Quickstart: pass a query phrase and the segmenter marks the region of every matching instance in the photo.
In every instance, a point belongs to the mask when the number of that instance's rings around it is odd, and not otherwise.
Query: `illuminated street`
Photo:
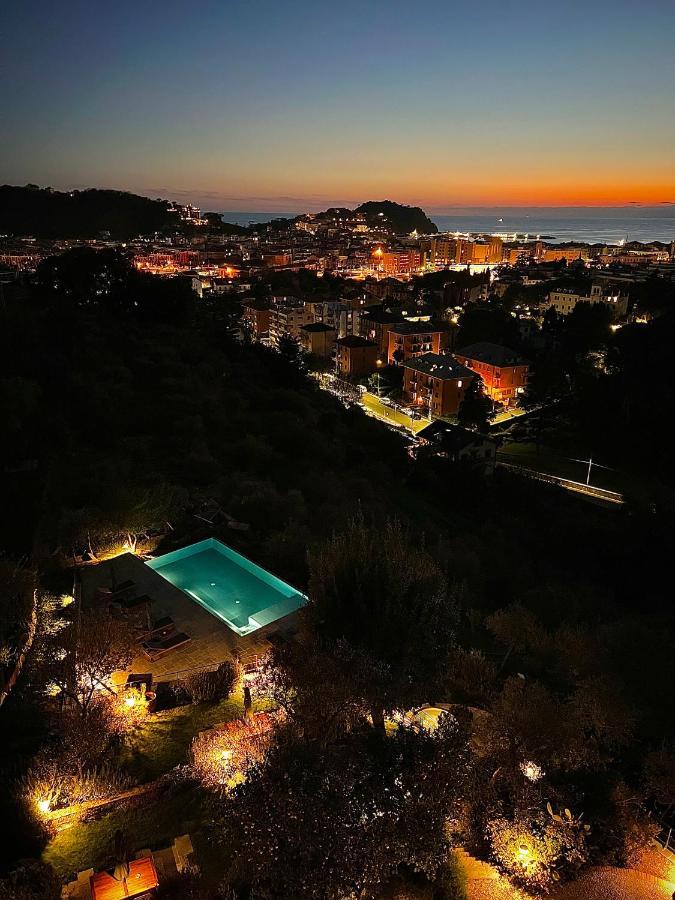
[[[413,419],[408,415],[399,407],[395,409],[382,402],[378,397],[366,391],[361,398],[360,405],[364,408],[366,412],[391,425],[396,425],[404,428],[416,434],[430,423],[428,418]]]

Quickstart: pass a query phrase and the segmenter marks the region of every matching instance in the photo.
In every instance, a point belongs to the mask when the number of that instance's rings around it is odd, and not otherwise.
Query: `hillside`
[[[400,234],[409,233],[415,230],[422,234],[437,233],[437,227],[420,207],[413,207],[387,200],[383,201],[369,201],[362,204],[355,209],[356,213],[364,214],[369,225],[373,226],[384,224],[392,231]]]
[[[176,227],[176,215],[169,212],[169,202],[161,200],[153,200],[122,191],[91,189],[82,191],[62,192],[30,186],[23,187],[4,185],[0,187],[0,232],[17,236],[30,236],[48,238],[93,238],[106,231],[115,239],[127,239],[137,235],[172,229]]]
[[[2,185],[0,189],[0,233],[20,237],[89,239],[107,233],[115,240],[127,240],[140,235],[151,235],[157,232],[171,233],[178,231],[188,234],[201,227],[182,222],[167,200],[148,198],[119,190],[87,189],[82,191],[62,192],[33,185],[21,186]],[[246,233],[248,229],[226,223],[218,213],[206,213],[209,223],[209,230],[228,235]]]

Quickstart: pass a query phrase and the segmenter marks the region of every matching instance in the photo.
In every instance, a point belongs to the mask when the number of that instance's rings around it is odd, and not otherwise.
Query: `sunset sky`
[[[675,4],[673,0],[556,2],[522,0],[415,4],[408,2],[260,2],[224,0],[196,4],[142,0],[132,2],[4,0],[2,15],[3,61],[0,69],[3,140],[0,144],[0,182],[48,184],[56,188],[112,187],[196,203],[211,209],[292,211],[387,197],[437,210],[460,206],[618,204],[675,202]]]

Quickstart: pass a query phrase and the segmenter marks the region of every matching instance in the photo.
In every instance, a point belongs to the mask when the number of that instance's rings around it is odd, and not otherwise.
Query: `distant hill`
[[[0,187],[0,233],[15,236],[32,236],[38,238],[94,238],[107,231],[114,240],[126,240],[141,235],[150,235],[157,232],[195,231],[195,226],[184,225],[167,200],[154,200],[127,192],[113,190],[91,189],[80,191],[62,192],[30,185],[24,187],[5,185]],[[247,229],[226,224],[218,214],[210,214],[210,229],[227,234],[246,233]]]
[[[343,207],[333,207],[312,216],[312,221],[330,224],[338,220],[348,221],[358,214],[364,218],[369,226],[399,234],[408,234],[414,231],[427,234],[437,232],[437,227],[427,216],[421,208],[408,206],[388,201],[370,201],[362,204],[353,210]],[[299,216],[294,221],[305,219],[308,216]]]
[[[400,234],[409,233],[415,230],[423,234],[437,233],[437,227],[420,207],[413,207],[387,200],[383,201],[370,201],[362,204],[356,208],[354,212],[363,214],[368,224],[372,226],[384,224],[392,231]]]
[[[169,202],[161,200],[153,200],[122,191],[93,189],[69,192],[61,192],[29,185],[24,187],[4,185],[0,187],[0,232],[17,236],[30,236],[48,238],[95,238],[102,232],[109,232],[114,239],[127,239],[141,234],[176,229],[177,215],[169,212]]]

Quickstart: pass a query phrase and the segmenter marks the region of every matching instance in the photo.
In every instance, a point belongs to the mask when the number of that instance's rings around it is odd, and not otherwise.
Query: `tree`
[[[516,348],[520,342],[517,320],[500,306],[482,304],[467,304],[461,319],[459,331],[457,337],[457,346],[461,348],[480,341],[488,341]]]
[[[290,364],[299,368],[302,362],[302,356],[299,341],[290,335],[282,335],[279,339],[277,349],[280,355]]]
[[[589,827],[567,809],[561,814],[555,813],[549,803],[548,815],[541,812],[520,813],[514,820],[498,818],[489,823],[488,829],[493,857],[501,869],[507,873],[515,883],[528,889],[545,892],[549,890],[555,880],[571,878],[588,861],[587,836]]]
[[[289,724],[305,742],[318,744],[322,749],[345,734],[347,730],[365,719],[366,708],[360,695],[360,685],[370,673],[371,667],[360,652],[341,639],[328,646],[311,633],[300,640],[273,648],[270,657],[263,665],[255,690],[255,694],[270,699],[275,705],[283,710]]]
[[[462,426],[476,429],[481,432],[487,432],[489,418],[493,408],[492,402],[485,392],[482,380],[476,377],[471,379],[466,388],[457,416],[458,421]]]
[[[183,680],[182,684],[193,703],[212,702],[218,702],[228,698],[240,678],[241,672],[239,665],[235,662],[227,660],[218,666],[217,670],[196,672]]]
[[[658,803],[668,806],[675,803],[675,753],[665,742],[662,747],[647,754],[645,761],[645,771],[644,775],[646,788]]]
[[[349,896],[369,896],[402,867],[433,878],[448,855],[447,819],[459,817],[464,799],[470,764],[466,731],[449,716],[433,733],[402,728],[374,746],[366,735],[355,734],[323,751],[316,745],[281,744],[225,801],[216,819],[215,839],[233,856],[227,882],[243,895],[270,898],[304,897],[308,900],[335,900]]]
[[[100,690],[114,693],[110,680],[114,671],[125,670],[132,660],[135,646],[134,636],[126,622],[111,615],[104,609],[77,610],[76,618],[69,626],[53,635],[41,648],[44,681],[55,685],[82,715],[86,715]]]
[[[282,717],[278,714],[260,712],[252,716],[227,723],[219,727],[206,730],[198,734],[193,740],[191,748],[191,757],[193,770],[202,783],[210,788],[222,791],[230,790],[245,779],[250,771],[262,763],[276,736],[276,730]]]
[[[506,649],[501,665],[503,668],[514,649],[517,653],[546,652],[550,651],[550,640],[549,636],[534,614],[519,603],[516,603],[499,610],[487,618],[486,623],[487,628]]]
[[[361,515],[350,521],[345,532],[336,536],[310,554],[310,608],[318,634],[332,641],[342,640],[372,661],[371,669],[361,688],[371,707],[374,724],[383,731],[383,710],[408,705],[429,698],[445,673],[453,641],[456,610],[440,568],[416,537],[395,521],[389,521],[380,529],[368,528]]]
[[[505,683],[488,708],[489,715],[478,719],[478,740],[483,753],[491,759],[496,767],[493,777],[502,776],[512,784],[512,797],[518,794],[522,785],[524,768],[529,762],[539,767],[548,765],[564,748],[565,720],[559,703],[542,684],[519,677],[510,677]]]
[[[403,382],[403,368],[400,366],[388,365],[379,369],[369,377],[368,384],[369,390],[379,396],[396,397],[400,396]]]

